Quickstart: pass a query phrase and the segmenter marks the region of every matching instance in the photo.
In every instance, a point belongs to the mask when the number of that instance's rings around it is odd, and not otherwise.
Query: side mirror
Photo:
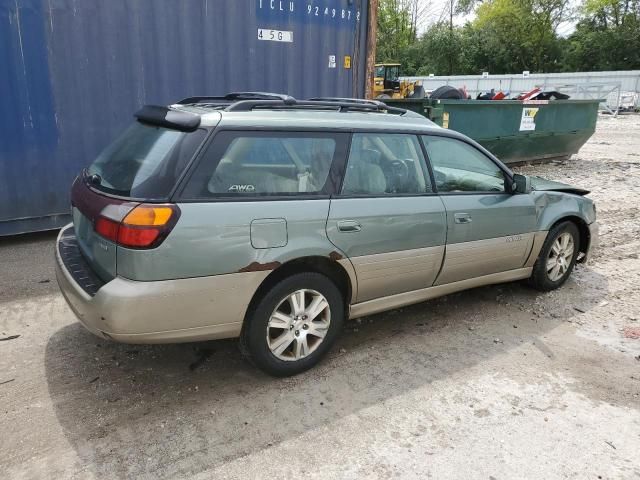
[[[531,186],[531,181],[530,177],[523,175],[518,174],[514,174],[513,178],[513,182],[511,190],[511,193],[529,194],[532,191]]]

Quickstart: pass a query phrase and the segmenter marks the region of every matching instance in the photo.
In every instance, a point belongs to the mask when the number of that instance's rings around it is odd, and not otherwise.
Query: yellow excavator
[[[401,63],[380,63],[375,65],[373,97],[377,99],[387,99],[391,98],[395,99],[410,98],[424,98],[425,94],[424,88],[420,82],[401,81],[399,77]]]

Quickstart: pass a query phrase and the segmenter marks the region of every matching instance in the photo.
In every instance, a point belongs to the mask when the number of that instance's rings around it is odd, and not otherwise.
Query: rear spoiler
[[[185,132],[193,132],[200,126],[201,120],[200,116],[186,112],[176,111],[164,106],[146,105],[134,114],[138,121],[151,125],[164,127]]]

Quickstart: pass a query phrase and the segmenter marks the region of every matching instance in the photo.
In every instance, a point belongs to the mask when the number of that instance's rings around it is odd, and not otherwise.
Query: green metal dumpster
[[[421,114],[443,127],[458,131],[477,141],[505,163],[514,163],[560,159],[565,159],[578,152],[595,131],[599,100],[560,100],[524,101],[508,100],[492,101],[470,100],[394,99],[385,100],[388,105],[412,110]]]

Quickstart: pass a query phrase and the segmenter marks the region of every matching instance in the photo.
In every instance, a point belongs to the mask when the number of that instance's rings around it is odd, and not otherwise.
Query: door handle
[[[454,214],[454,222],[458,224],[470,224],[472,221],[470,214],[466,213],[458,213]]]
[[[362,228],[360,223],[356,221],[352,220],[345,220],[339,221],[337,223],[338,230],[341,232],[359,232]]]

